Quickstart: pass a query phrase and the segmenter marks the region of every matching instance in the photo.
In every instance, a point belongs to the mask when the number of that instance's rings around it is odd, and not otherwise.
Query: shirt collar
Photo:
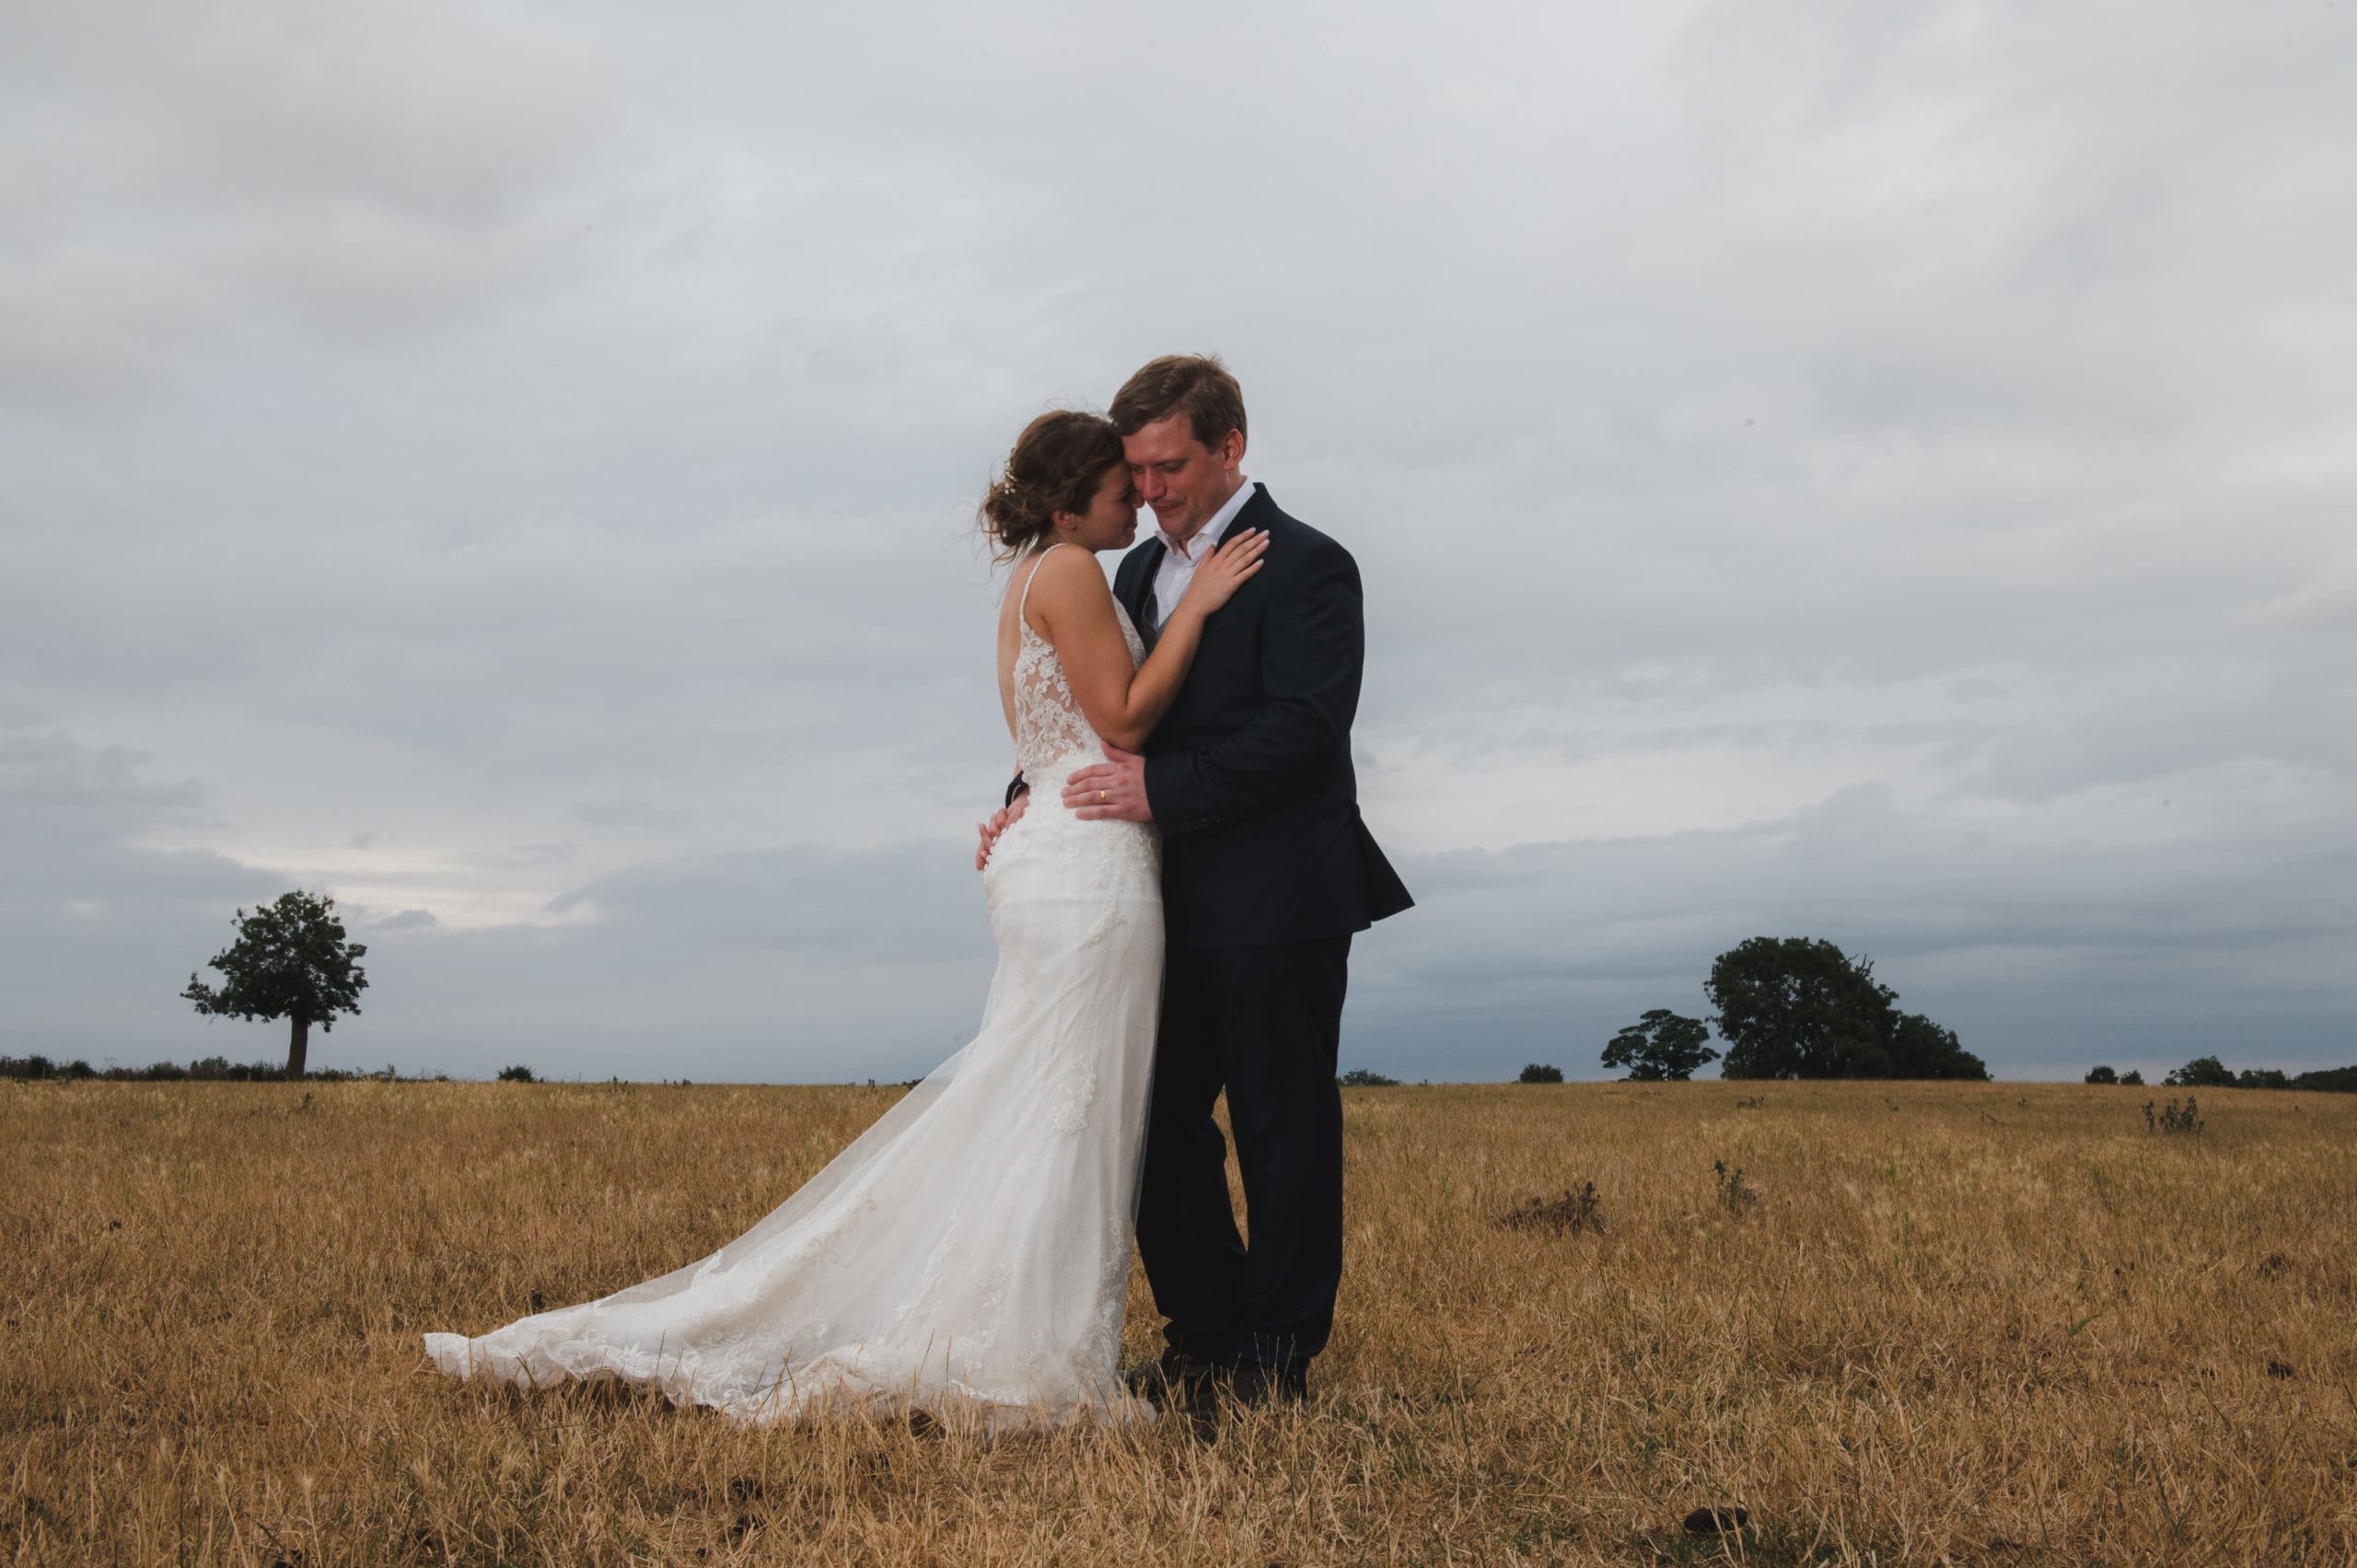
[[[1237,489],[1224,505],[1190,540],[1187,547],[1178,545],[1165,530],[1156,530],[1167,552],[1192,563],[1197,563],[1218,544],[1226,528],[1258,489],[1256,482],[1239,473]]]

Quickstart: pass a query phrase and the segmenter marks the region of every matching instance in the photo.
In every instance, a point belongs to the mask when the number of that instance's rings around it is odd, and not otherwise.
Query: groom
[[[1360,576],[1343,546],[1291,517],[1241,470],[1248,423],[1239,386],[1215,357],[1168,356],[1148,363],[1122,387],[1110,406],[1140,499],[1155,512],[1161,531],[1122,560],[1114,591],[1144,637],[1153,639],[1202,562],[1233,528],[1267,530],[1266,563],[1208,623],[1178,698],[1137,756],[1107,747],[1109,761],[1071,774],[1062,800],[1079,818],[1155,822],[1162,834],[1167,963],[1136,1236],[1157,1307],[1167,1319],[1163,1356],[1130,1376],[1139,1390],[1197,1408],[1222,1388],[1247,1403],[1304,1395],[1308,1365],[1329,1337],[1342,1260],[1342,1119],[1335,1073],[1351,935],[1412,901],[1359,817],[1350,741],[1364,654]],[[1213,1102],[1225,1090],[1252,1240],[1245,1246],[1231,1208]]]

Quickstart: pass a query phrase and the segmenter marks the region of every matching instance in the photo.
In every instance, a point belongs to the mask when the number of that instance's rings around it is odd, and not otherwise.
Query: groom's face
[[[1234,493],[1245,440],[1239,432],[1231,431],[1217,447],[1208,447],[1194,435],[1187,414],[1180,412],[1146,425],[1123,439],[1125,455],[1139,499],[1152,508],[1163,530],[1182,543],[1212,517]]]

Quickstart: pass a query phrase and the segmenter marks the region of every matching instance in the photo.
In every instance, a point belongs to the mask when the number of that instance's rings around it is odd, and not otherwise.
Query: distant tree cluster
[[[1381,1086],[1399,1086],[1400,1081],[1368,1069],[1353,1068],[1341,1074],[1336,1082],[1342,1086],[1358,1087]]]
[[[0,1055],[0,1079],[28,1081],[54,1079],[71,1081],[92,1079],[102,1075],[86,1060],[76,1060],[68,1063],[60,1063],[41,1053],[22,1058]]]
[[[1851,958],[1829,940],[1753,937],[1715,959],[1704,991],[1719,1012],[1713,1021],[1729,1046],[1723,1073],[1730,1078],[1988,1079],[1983,1061],[1963,1049],[1955,1032],[1919,1014],[1899,1011],[1897,993],[1875,979],[1870,958]]]
[[[1564,1080],[1562,1070],[1551,1064],[1531,1063],[1525,1066],[1517,1079],[1517,1083],[1526,1085],[1543,1084],[1562,1084]]]
[[[1603,1065],[1624,1070],[1631,1081],[1682,1081],[1722,1054],[1706,1043],[1713,1025],[1727,1045],[1722,1071],[1728,1079],[1770,1078],[1988,1079],[1981,1059],[1962,1048],[1956,1033],[1922,1015],[1899,1011],[1896,992],[1874,979],[1871,958],[1852,959],[1830,941],[1758,936],[1717,956],[1704,989],[1717,1011],[1708,1023],[1657,1007],[1615,1035],[1603,1050]]]
[[[2199,1088],[2205,1087],[2231,1087],[2235,1086],[2235,1075],[2215,1055],[2196,1058],[2166,1074],[2164,1080],[2165,1086]]]
[[[182,1064],[164,1060],[140,1068],[116,1065],[95,1069],[86,1059],[58,1063],[41,1053],[21,1057],[0,1056],[0,1078],[21,1081],[193,1082],[280,1082],[289,1077],[284,1066],[269,1063],[234,1063],[217,1055]],[[389,1065],[380,1071],[322,1069],[305,1074],[311,1081],[342,1082],[396,1079],[400,1074]],[[447,1074],[419,1074],[433,1081],[447,1081]]]
[[[2165,1075],[2165,1086],[2194,1088],[2253,1088],[2298,1089],[2330,1092],[2357,1092],[2357,1066],[2307,1071],[2292,1075],[2278,1068],[2230,1070],[2215,1056],[2198,1057]],[[2143,1085],[2141,1072],[2118,1073],[2108,1064],[2097,1064],[2085,1074],[2084,1082],[2091,1085]]]

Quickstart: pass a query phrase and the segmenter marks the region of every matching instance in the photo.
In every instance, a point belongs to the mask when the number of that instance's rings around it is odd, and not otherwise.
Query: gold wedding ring
[[[1101,788],[1098,792],[1099,801],[1100,806],[1107,802],[1107,792]]]

